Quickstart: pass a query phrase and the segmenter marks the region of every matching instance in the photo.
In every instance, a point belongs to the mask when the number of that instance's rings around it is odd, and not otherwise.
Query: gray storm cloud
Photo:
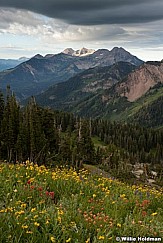
[[[90,25],[113,24],[117,24],[121,23],[125,24],[134,23],[139,23],[150,22],[163,19],[163,0],[99,0],[83,0],[81,1],[75,0],[25,0],[0,0],[0,7],[7,7],[12,8],[29,10],[49,17],[56,18],[63,20],[67,23],[77,25]]]

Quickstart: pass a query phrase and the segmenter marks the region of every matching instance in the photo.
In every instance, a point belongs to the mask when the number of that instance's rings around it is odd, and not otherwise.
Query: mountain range
[[[146,63],[131,54],[121,47],[114,47],[111,51],[104,49],[100,49],[96,51],[92,49],[82,48],[76,51],[71,48],[67,48],[62,52],[58,54],[48,54],[44,57],[39,54],[13,68],[0,72],[0,88],[4,90],[8,84],[15,93],[17,97],[23,104],[27,102],[29,97],[33,95],[36,97],[36,101],[41,105],[74,113],[81,116],[90,117],[106,118],[112,120],[137,122],[142,125],[159,127],[163,125],[163,65],[163,61],[159,62],[151,61]]]
[[[84,48],[83,47],[80,51],[76,51],[76,53],[80,52],[82,54],[78,56],[69,53],[65,54],[64,52],[57,54],[48,54],[44,57],[38,54],[29,60],[20,64],[14,68],[0,72],[0,88],[5,89],[7,85],[10,85],[11,89],[15,92],[19,99],[26,98],[29,96],[38,94],[46,90],[48,87],[57,83],[63,82],[87,69],[92,68],[99,66],[100,67],[109,66],[115,63],[120,61],[129,62],[134,65],[138,66],[144,62],[122,48],[115,47],[110,51],[106,49],[101,49],[94,51]],[[83,57],[83,53],[85,53]]]
[[[42,94],[35,97],[39,104],[51,107],[57,109],[61,109],[65,111],[72,112],[81,116],[92,117],[98,117],[108,118],[112,120],[125,120],[137,122],[148,126],[159,126],[163,125],[163,82],[163,62],[147,62],[138,67],[126,62],[119,62],[107,67],[98,67],[87,70],[83,72],[63,83],[55,85]]]
[[[67,81],[57,84],[51,87],[43,93],[36,96],[38,103],[42,105],[46,105],[57,109],[61,108],[67,111],[71,111],[71,110],[75,111],[78,106],[81,106],[79,115],[87,115],[81,109],[84,109],[84,105],[83,102],[85,102],[88,107],[90,104],[90,109],[85,109],[90,115],[91,111],[92,104],[90,103],[92,99],[98,100],[98,96],[103,102],[103,96],[106,90],[110,89],[113,85],[119,82],[126,76],[136,68],[136,66],[131,64],[127,62],[119,62],[110,66],[102,67],[97,67],[89,69],[71,78]]]
[[[0,59],[0,71],[1,71],[12,68],[16,67],[18,65],[23,62],[27,61],[29,58],[23,57],[22,57],[18,59]]]

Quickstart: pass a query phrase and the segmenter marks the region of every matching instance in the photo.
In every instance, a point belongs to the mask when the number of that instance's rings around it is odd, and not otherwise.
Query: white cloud
[[[129,50],[142,55],[143,59],[149,59],[146,57],[150,52],[150,60],[153,53],[153,59],[157,58],[161,59],[163,44],[162,45],[163,33],[162,26],[163,22],[162,20],[143,24],[127,24],[101,25],[85,26],[71,25],[60,20],[49,18],[39,14],[35,14],[29,11],[12,9],[0,9],[0,50],[4,52],[5,48],[3,48],[4,37],[8,36],[12,36],[11,40],[6,39],[7,44],[6,47],[6,51],[10,49],[16,50],[22,53],[28,53],[32,55],[35,53],[56,53],[67,47],[79,48],[83,46],[96,49],[101,48],[108,48],[110,49],[115,46],[121,46]],[[154,52],[158,53],[157,46],[159,46],[160,54],[154,56]]]
[[[107,38],[111,39],[116,36],[124,34],[125,30],[120,27],[115,25],[111,26],[104,25],[100,26],[76,26],[67,24],[59,20],[48,18],[44,18],[42,15],[34,14],[28,11],[23,11],[10,9],[0,9],[0,31],[1,33],[17,35],[27,35],[37,37],[43,40],[48,42],[49,44],[55,41],[76,41],[105,39]]]

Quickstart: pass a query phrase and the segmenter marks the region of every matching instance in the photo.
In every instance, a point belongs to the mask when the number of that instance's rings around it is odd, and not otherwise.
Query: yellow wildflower
[[[38,227],[40,224],[38,222],[34,222],[34,225]]]
[[[34,182],[34,178],[31,178],[29,179],[31,183]]]
[[[0,213],[4,213],[5,211],[5,209],[1,210],[0,209]]]
[[[24,214],[24,211],[22,210],[20,211],[15,212],[16,217],[18,215]]]
[[[64,214],[63,210],[58,210],[58,215],[63,215]]]
[[[155,212],[150,215],[153,216],[157,215],[157,212]]]
[[[40,211],[42,212],[38,212],[41,214],[44,214],[48,211],[45,210]]]
[[[23,225],[21,226],[23,229],[27,229],[28,227],[28,225]]]
[[[110,190],[107,190],[106,193],[106,195],[109,195],[110,194]]]
[[[88,238],[85,243],[90,243],[90,238]]]
[[[98,238],[100,240],[106,239],[105,238],[105,237],[100,235]]]
[[[36,211],[36,208],[32,208],[31,211],[32,212]]]
[[[52,237],[50,238],[51,242],[56,242],[54,237]]]
[[[60,216],[58,218],[58,222],[61,223],[61,219],[62,220]]]
[[[121,227],[121,224],[119,223],[117,223],[117,227]]]
[[[71,238],[70,238],[66,240],[66,242],[70,242],[71,240]]]
[[[26,231],[27,234],[32,234],[34,232],[30,231]]]
[[[21,205],[22,208],[26,208],[27,204],[24,203],[22,204]]]

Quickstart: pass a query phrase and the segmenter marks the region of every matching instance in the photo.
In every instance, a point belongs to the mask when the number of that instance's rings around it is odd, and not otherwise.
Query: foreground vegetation
[[[14,165],[3,162],[0,166],[0,242],[20,243],[29,242],[27,243],[66,242],[92,243],[95,242],[116,242],[116,236],[149,237],[163,237],[163,198],[162,191],[150,188],[138,186],[129,186],[116,180],[111,179],[89,174],[88,172],[83,169],[78,172],[71,168],[65,167],[51,169],[28,162]]]

